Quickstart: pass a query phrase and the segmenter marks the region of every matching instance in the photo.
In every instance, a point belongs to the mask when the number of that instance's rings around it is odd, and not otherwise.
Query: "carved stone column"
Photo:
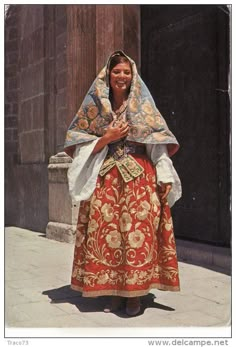
[[[46,229],[46,234],[47,238],[70,243],[74,243],[78,213],[79,206],[73,205],[69,194],[67,178],[67,171],[69,167],[72,160],[65,152],[61,152],[56,155],[51,157],[49,162],[48,169],[49,191],[49,222]]]

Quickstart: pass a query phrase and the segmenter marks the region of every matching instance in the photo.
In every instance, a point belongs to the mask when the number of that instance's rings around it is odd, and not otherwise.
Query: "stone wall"
[[[79,107],[87,90],[98,72],[105,64],[108,54],[117,49],[125,49],[127,53],[136,59],[139,66],[140,35],[139,6],[104,5],[9,5],[5,22],[5,62],[6,79],[5,90],[5,173],[5,222],[9,225],[16,225],[21,227],[44,232],[50,219],[49,210],[52,217],[56,215],[61,205],[55,203],[49,208],[49,191],[48,170],[49,158],[62,151],[67,128]],[[128,44],[131,39],[133,44]],[[60,198],[64,198],[63,193]]]
[[[18,117],[17,119],[18,111],[18,90],[19,86],[18,79],[18,14],[19,7],[15,6],[9,8],[6,15],[5,24],[5,173],[5,203],[6,207],[5,214],[6,221],[11,220],[15,223],[18,214],[17,209],[18,205],[17,192],[17,176],[14,168],[17,164],[18,160]]]
[[[6,35],[5,53],[6,57],[6,106],[5,119],[6,133],[5,137],[6,143],[6,156],[5,160],[6,166],[6,193],[5,216],[6,224],[16,225],[34,230],[44,231],[48,222],[48,164],[50,156],[58,152],[58,148],[63,147],[66,124],[64,120],[67,114],[66,109],[67,102],[66,97],[66,35],[67,27],[65,6],[23,5],[19,6],[10,6],[8,11],[5,25]]]
[[[55,6],[55,71],[56,69],[55,84],[56,88],[55,93],[55,107],[54,111],[56,116],[55,122],[52,126],[55,132],[55,141],[56,145],[54,148],[54,154],[62,150],[64,145],[65,133],[67,129],[68,105],[68,95],[67,91],[68,87],[68,78],[67,45],[67,6],[63,5],[59,6]]]

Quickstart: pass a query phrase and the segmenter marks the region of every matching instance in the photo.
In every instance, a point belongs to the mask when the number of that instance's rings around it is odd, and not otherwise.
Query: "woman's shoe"
[[[116,312],[118,311],[123,307],[125,298],[118,296],[113,296],[111,300],[111,301],[110,305],[106,306],[104,310],[105,313]]]
[[[141,308],[140,303],[140,298],[138,297],[134,297],[132,298],[128,298],[127,300],[126,307],[126,311],[127,315],[131,316],[135,316],[136,315],[140,312]]]

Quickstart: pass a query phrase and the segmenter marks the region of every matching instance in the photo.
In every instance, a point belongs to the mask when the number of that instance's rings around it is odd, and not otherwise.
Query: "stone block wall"
[[[19,13],[20,24],[19,31],[19,53],[20,59],[18,67],[20,88],[19,107],[19,128],[20,164],[44,163],[45,159],[45,125],[44,102],[44,74],[45,70],[44,41],[44,6],[36,5],[27,6],[21,7]]]
[[[139,6],[106,5],[10,5],[5,20],[5,75],[6,79],[5,90],[5,223],[44,232],[50,220],[49,211],[53,217],[60,207],[56,206],[54,212],[49,204],[49,188],[48,171],[49,158],[63,150],[66,129],[73,118],[96,74],[104,65],[109,54],[114,50],[123,49],[132,57],[139,59],[140,36],[139,29]],[[58,190],[50,195],[57,196],[54,205],[59,198],[58,193],[63,200],[64,193]]]
[[[75,238],[77,219],[78,221],[78,214],[79,204],[72,204],[72,202],[69,193],[67,179],[67,171],[72,161],[72,160],[66,153],[62,152],[56,155],[51,157],[49,163],[48,169],[49,187],[49,222],[46,229],[46,234],[47,238],[54,239],[58,241],[73,243]]]
[[[17,182],[18,214],[16,222],[14,224],[37,231],[44,231],[48,217],[48,207],[47,198],[48,194],[47,173],[47,163],[48,157],[47,138],[48,134],[47,119],[47,106],[46,69],[47,59],[45,47],[45,35],[47,22],[45,16],[45,8],[41,5],[29,5],[27,6],[19,6],[18,15],[18,52],[19,56],[18,65],[18,81],[19,85],[18,96],[18,134],[19,144],[18,151],[19,155],[17,164],[14,169],[17,174]],[[12,219],[7,223],[12,224]]]
[[[35,5],[11,5],[8,10],[5,23],[5,69],[6,73],[5,120],[5,164],[6,171],[5,190],[6,194],[5,209],[5,223],[40,231],[45,231],[48,220],[48,165],[50,156],[58,152],[63,145],[66,127],[66,107],[67,103],[66,94],[66,34],[67,30],[65,6]]]
[[[5,23],[5,120],[5,176],[5,205],[9,207],[5,211],[5,216],[6,220],[13,219],[11,220],[16,221],[18,212],[17,211],[18,202],[17,199],[17,176],[14,168],[18,161],[18,90],[19,86],[18,79],[18,58],[19,60],[18,51],[18,13],[19,7],[15,6],[9,8],[6,14]]]
[[[56,5],[55,8],[55,80],[56,92],[55,109],[54,111],[56,116],[55,123],[55,139],[56,145],[54,154],[62,150],[64,145],[65,133],[67,129],[67,124],[66,120],[68,116],[68,110],[67,87],[67,63],[67,6],[63,5]]]

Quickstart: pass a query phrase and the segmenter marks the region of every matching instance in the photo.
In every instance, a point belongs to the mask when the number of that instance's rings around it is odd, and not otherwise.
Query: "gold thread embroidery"
[[[104,161],[102,167],[99,172],[100,176],[103,176],[108,172],[116,165],[122,177],[125,182],[128,182],[141,175],[144,171],[143,167],[131,156],[127,155],[118,160],[116,160],[112,157],[110,157]]]

